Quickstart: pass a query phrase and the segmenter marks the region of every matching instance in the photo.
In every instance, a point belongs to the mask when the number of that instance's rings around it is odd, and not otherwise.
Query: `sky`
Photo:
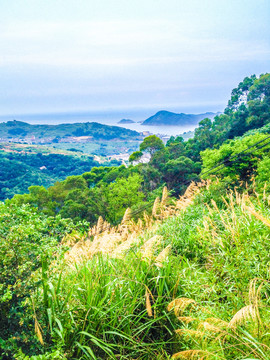
[[[151,115],[154,111],[163,110],[178,112],[200,113],[206,111],[222,111],[228,102],[231,91],[246,76],[270,72],[270,0],[82,0],[0,0],[0,115],[82,111],[91,112],[120,112],[128,118],[130,114]]]

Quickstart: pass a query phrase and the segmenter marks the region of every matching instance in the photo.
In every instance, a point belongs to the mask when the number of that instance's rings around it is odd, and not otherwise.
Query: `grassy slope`
[[[174,206],[156,206],[154,210],[155,218],[146,217],[137,223],[126,221],[121,227],[94,238],[94,241],[85,239],[71,247],[71,251],[65,255],[67,265],[51,268],[48,306],[52,311],[50,317],[51,335],[58,347],[62,348],[68,359],[168,359],[175,353],[174,358],[187,359],[270,359],[268,327],[269,261],[270,216],[269,195],[256,196],[255,192],[241,195],[236,192],[225,194],[221,199],[218,183],[196,195],[196,188]],[[93,235],[108,225],[100,223],[89,233]],[[65,244],[75,243],[77,238],[66,238]],[[59,281],[60,267],[63,275]]]

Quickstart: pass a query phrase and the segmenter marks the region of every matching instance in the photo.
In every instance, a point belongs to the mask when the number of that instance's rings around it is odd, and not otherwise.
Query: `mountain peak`
[[[145,120],[142,124],[145,125],[162,125],[179,126],[195,124],[195,125],[199,123],[202,119],[207,118],[207,117],[211,119],[215,117],[218,114],[210,112],[209,112],[201,114],[195,114],[175,113],[164,110],[160,110],[162,111],[159,111],[154,115]]]

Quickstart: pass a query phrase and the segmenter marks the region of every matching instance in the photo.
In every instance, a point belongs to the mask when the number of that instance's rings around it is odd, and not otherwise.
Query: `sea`
[[[41,124],[52,125],[68,123],[74,123],[95,122],[108,125],[121,127],[139,132],[148,132],[152,134],[167,136],[176,136],[193,130],[198,126],[193,124],[182,126],[158,126],[142,125],[142,121],[156,113],[144,114],[146,115],[136,113],[128,114],[132,116],[127,116],[122,112],[61,112],[57,113],[28,114],[4,115],[0,115],[0,122],[5,122],[14,120],[26,122],[30,124]],[[131,119],[136,122],[129,124],[119,124],[118,122],[124,118]]]

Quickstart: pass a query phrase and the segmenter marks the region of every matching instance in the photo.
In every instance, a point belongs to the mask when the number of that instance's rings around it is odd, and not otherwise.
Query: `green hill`
[[[50,125],[33,125],[20,121],[14,120],[6,122],[0,124],[0,137],[2,140],[11,139],[32,139],[32,141],[41,142],[50,142],[54,140],[56,142],[61,139],[65,139],[73,137],[80,137],[85,136],[90,137],[96,140],[109,140],[116,139],[120,140],[129,139],[142,139],[138,132],[115,126],[110,126],[92,122],[68,124]]]
[[[205,119],[203,118],[208,118],[212,119],[217,115],[219,114],[215,113],[209,112],[202,114],[185,114],[183,113],[179,114],[163,110],[158,112],[154,115],[143,121],[142,125],[156,125],[154,126],[162,125],[181,126],[195,124],[195,125],[199,123],[199,121]]]
[[[270,75],[266,74],[257,79],[254,75],[245,79],[232,93],[232,97],[224,113],[213,120],[205,119],[201,121],[193,139],[171,138],[165,146],[156,136],[146,137],[141,144],[140,150],[133,154],[134,165],[114,167],[95,167],[81,175],[71,176],[49,187],[31,186],[28,194],[16,195],[0,205],[0,354],[2,358],[20,360],[147,359],[270,360],[269,314],[270,166],[269,102]],[[147,152],[151,158],[148,164],[140,162],[142,154]],[[246,99],[244,104],[241,92],[245,92]]]

